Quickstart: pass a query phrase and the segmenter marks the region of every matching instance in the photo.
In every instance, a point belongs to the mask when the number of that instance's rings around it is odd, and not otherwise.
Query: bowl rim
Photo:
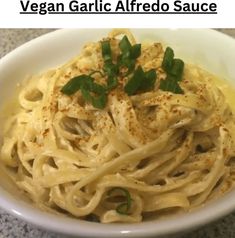
[[[166,220],[151,221],[132,224],[100,224],[88,222],[77,219],[59,217],[49,213],[44,212],[34,208],[30,205],[23,202],[24,201],[19,201],[0,187],[0,207],[4,210],[12,215],[44,229],[69,235],[78,235],[84,237],[118,237],[122,236],[129,237],[145,237],[167,235],[196,228],[215,220],[235,210],[235,201],[233,198],[235,195],[235,191],[230,192],[218,200],[214,201],[209,204],[189,213],[183,214],[174,219],[174,216]],[[20,46],[0,59],[0,69],[22,51],[41,41],[45,41],[49,38],[54,38],[78,29],[64,29],[59,29],[36,38]],[[226,41],[235,45],[235,39],[229,36],[211,29],[192,29],[204,33],[209,33]],[[78,31],[89,31],[92,29],[80,29]],[[191,29],[178,29],[186,31]]]
[[[175,234],[183,231],[183,233],[207,224],[232,212],[235,208],[235,200],[234,202],[235,191],[231,191],[219,200],[207,203],[207,204],[193,211],[173,216],[163,220],[142,222],[141,223],[123,224],[106,224],[96,223],[60,216],[60,217],[40,210],[30,204],[23,201],[18,201],[13,196],[9,194],[0,187],[0,207],[7,212],[18,218],[45,230],[52,231],[56,233],[81,237],[88,237],[107,238],[111,237],[116,238],[123,236],[124,237],[136,238],[145,237],[159,237],[165,235]]]

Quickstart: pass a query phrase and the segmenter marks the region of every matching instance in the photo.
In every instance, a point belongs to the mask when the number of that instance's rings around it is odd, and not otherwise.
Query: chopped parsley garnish
[[[141,66],[137,66],[139,67],[135,70],[133,75],[127,83],[124,88],[124,90],[129,96],[134,94],[139,90],[144,91],[153,89],[156,79],[157,75],[155,70],[151,70],[146,72],[144,72]]]
[[[112,53],[111,49],[110,42],[111,41],[108,40],[104,41],[101,43],[102,53],[103,58],[104,62],[111,61],[112,61]]]
[[[162,68],[167,72],[169,72],[171,70],[173,63],[174,56],[174,52],[172,48],[168,47],[167,47],[165,51],[164,56],[162,63]]]
[[[121,187],[115,187],[108,191],[108,195],[110,196],[116,191],[118,191],[122,192],[125,197],[125,202],[119,204],[116,208],[116,212],[123,215],[128,215],[128,213],[131,207],[131,202],[132,200],[130,194],[128,190]]]
[[[167,47],[165,51],[164,58],[163,57],[162,67],[167,74],[167,76],[165,80],[161,80],[160,85],[160,89],[164,91],[169,91],[178,94],[183,94],[183,91],[180,86],[178,82],[182,80],[183,73],[184,67],[184,62],[180,59],[174,59],[174,54],[173,50],[169,47]]]
[[[71,95],[75,93],[81,88],[81,84],[86,81],[87,78],[88,80],[92,77],[91,76],[85,75],[79,75],[81,76],[77,76],[71,79],[70,80],[69,82],[62,87],[61,92],[67,95]]]
[[[102,57],[104,62],[103,69],[100,71],[93,71],[88,75],[84,74],[73,78],[66,84],[62,87],[61,92],[67,95],[71,95],[80,90],[84,100],[92,104],[96,108],[101,109],[105,108],[107,101],[107,96],[110,91],[118,86],[118,80],[120,77],[124,77],[128,80],[124,87],[124,91],[129,95],[133,95],[137,93],[155,89],[154,88],[157,77],[157,73],[155,68],[145,72],[141,66],[136,66],[136,60],[141,54],[141,44],[132,45],[126,36],[124,36],[119,43],[119,46],[121,53],[117,58],[117,62],[114,62],[111,49],[110,40],[105,40],[101,42]],[[169,91],[175,93],[184,93],[178,82],[182,80],[182,78],[184,67],[184,62],[180,59],[174,58],[174,51],[169,47],[167,47],[163,58],[162,67],[167,75],[166,79],[160,81],[160,89],[164,91]],[[92,76],[99,73],[102,78],[106,78],[106,84],[98,84]]]
[[[102,54],[104,62],[104,67],[103,69],[105,73],[106,73],[108,77],[107,82],[107,89],[108,91],[114,88],[118,85],[118,81],[117,77],[119,72],[118,66],[113,63],[112,60],[112,53],[110,43],[110,41],[103,41],[102,43],[101,41]]]
[[[145,76],[143,81],[142,82],[142,83],[139,88],[139,90],[147,91],[152,90],[154,89],[155,81],[156,83],[157,75],[156,70],[152,69],[150,70],[146,72],[145,71]]]
[[[120,49],[122,53],[123,54],[119,55],[117,65],[118,63],[119,67],[125,67],[127,68],[127,72],[126,75],[129,75],[135,68],[136,59],[140,56],[141,52],[141,44],[136,44],[132,46],[127,37],[128,36],[124,36],[120,42],[119,45]]]
[[[107,99],[106,91],[105,87],[99,84],[95,83],[92,77],[84,74],[79,76],[72,78],[66,85],[65,84],[61,90],[61,92],[67,95],[71,95],[75,93],[79,90],[81,90],[82,95],[85,100],[89,102],[95,107],[101,109],[105,107]]]

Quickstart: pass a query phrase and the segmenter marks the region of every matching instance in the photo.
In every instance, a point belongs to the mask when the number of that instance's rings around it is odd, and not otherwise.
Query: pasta
[[[136,44],[134,36],[127,30],[115,29],[102,41],[85,45],[80,55],[62,66],[32,77],[22,87],[18,98],[20,107],[4,124],[4,138],[1,150],[1,160],[6,165],[9,175],[21,190],[41,209],[87,220],[97,220],[102,223],[125,222],[139,222],[152,217],[157,218],[166,213],[186,212],[222,195],[233,187],[235,178],[234,147],[235,130],[234,116],[224,94],[215,84],[213,75],[194,65],[185,64],[182,77],[171,90],[165,90],[172,83],[166,83],[170,77],[164,68],[164,59],[166,52],[160,43],[141,44],[141,54],[135,57],[135,65],[133,59],[123,53],[123,64],[116,79],[115,76],[115,64],[120,58],[121,50],[120,35],[125,35],[136,50],[140,45]],[[80,89],[67,95],[63,92],[63,88],[71,79],[79,76],[92,77],[97,84],[79,84]],[[133,94],[130,79],[140,69],[152,85],[142,85]],[[108,75],[111,85],[108,92],[100,95],[99,100],[94,95],[102,91],[100,85],[104,85]],[[112,57],[110,62],[110,53],[106,43],[111,45]]]

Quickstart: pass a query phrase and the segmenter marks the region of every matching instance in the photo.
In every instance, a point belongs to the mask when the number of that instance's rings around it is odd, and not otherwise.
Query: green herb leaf
[[[96,108],[100,109],[104,109],[106,105],[107,101],[107,95],[105,94],[101,94],[100,96],[96,97],[92,97],[92,99],[91,104]]]
[[[128,95],[132,95],[138,90],[141,85],[142,81],[145,77],[144,71],[143,70],[141,66],[138,66],[138,67],[135,71],[133,76],[132,77],[127,83],[124,88],[124,90]]]
[[[102,54],[103,58],[105,62],[108,61],[112,61],[112,53],[109,39],[108,41],[105,41],[101,42]]]
[[[141,54],[141,44],[135,44],[135,46],[134,44],[130,50],[130,57],[133,59],[137,59]]]
[[[119,46],[122,52],[122,53],[126,54],[124,53],[130,52],[132,46],[131,45],[131,44],[128,39],[126,35],[124,36],[123,37],[121,41],[120,40]]]
[[[126,202],[119,204],[116,209],[117,213],[124,215],[127,215],[131,207],[131,201],[132,201],[129,191],[121,187],[116,187],[108,191],[108,195],[111,196],[114,191],[118,191],[118,190],[122,192],[125,196],[126,198]]]
[[[146,72],[145,73],[145,77],[140,86],[139,89],[140,90],[146,91],[151,90],[153,89],[156,81],[157,76],[156,71],[157,70],[152,69]]]
[[[117,76],[119,72],[119,67],[112,62],[112,54],[111,50],[110,43],[109,41],[104,41],[106,42],[102,42],[102,55],[105,63],[104,64],[104,69],[103,69],[105,73],[106,73],[108,77],[107,81],[107,85],[106,89],[107,91],[111,90],[117,86],[118,84]]]
[[[117,76],[119,71],[118,66],[114,64],[111,62],[106,62],[104,66],[104,71],[107,73],[108,77],[107,84],[107,88],[106,88],[108,91],[114,88],[118,85],[118,81]]]
[[[179,82],[180,81],[182,80],[182,78],[184,67],[184,62],[180,59],[174,59],[173,62],[172,69],[171,67],[170,74],[176,76]]]
[[[111,62],[106,62],[104,65],[104,70],[107,74],[109,76],[113,76],[117,75],[119,71],[118,66],[114,64]]]
[[[67,95],[71,95],[80,90],[84,99],[89,102],[95,107],[101,109],[105,107],[107,100],[106,90],[105,87],[94,82],[92,77],[87,75],[81,75],[71,79],[61,90],[61,92]],[[94,95],[90,93],[94,93],[96,95]]]
[[[90,76],[86,75],[79,75],[81,76],[77,76],[71,79],[62,87],[61,92],[67,95],[71,95],[77,92],[80,88],[83,82],[87,80],[88,79],[89,81]]]
[[[169,74],[165,80],[161,80],[160,85],[160,89],[164,91],[168,91],[176,94],[182,94],[183,92],[183,91],[179,85],[176,78],[170,75]]]
[[[127,215],[128,214],[128,210],[131,208],[128,206],[128,203],[120,203],[122,204],[118,205],[116,209],[117,213],[124,215]]]
[[[113,89],[114,88],[118,85],[118,80],[116,76],[109,76],[107,82],[107,89],[108,91]]]
[[[125,77],[129,75],[131,73],[132,73],[135,68],[135,60],[129,58],[125,58],[125,57],[121,59],[118,64],[120,65],[118,66],[125,67],[127,68],[127,72],[123,74],[123,77]]]
[[[128,95],[132,95],[136,93],[138,90],[142,90],[145,91],[153,89],[156,81],[157,75],[155,70],[153,69],[146,72],[144,72],[141,66],[137,66],[139,67],[134,71],[134,73],[132,77],[127,83],[124,88],[124,90]]]
[[[130,74],[135,69],[136,59],[140,56],[141,52],[141,44],[136,44],[132,46],[127,37],[128,36],[124,36],[120,42],[119,45],[120,48],[122,53],[118,58],[118,66],[121,67],[125,67],[128,69],[124,76],[126,76]]]
[[[178,94],[182,94],[183,92],[178,82],[182,80],[182,78],[184,67],[184,62],[180,59],[174,59],[174,54],[173,50],[169,47],[167,47],[165,52],[162,64],[162,68],[166,71],[167,75],[166,79],[165,80],[161,80],[160,85],[160,89],[164,91],[169,91]]]
[[[94,93],[101,94],[105,93],[105,89],[102,85],[98,84],[93,81],[93,78],[88,76],[86,79],[86,80],[83,81],[81,85],[81,89],[82,88],[86,90]]]
[[[93,81],[91,77],[85,81],[81,86],[81,91],[83,96],[85,100],[89,101],[93,106],[97,108],[102,109],[105,107],[107,101],[107,97],[105,87],[94,82]],[[97,95],[92,95],[91,93],[95,93]]]
[[[95,91],[90,90],[89,92],[88,90],[84,85],[81,87],[81,91],[84,99],[89,102],[96,108],[103,109],[105,107],[107,100],[107,96],[104,91],[99,94],[96,96],[95,96],[90,93]]]
[[[163,60],[162,65],[162,67],[167,73],[170,72],[171,69],[173,65],[174,53],[175,52],[171,49],[173,48],[167,47],[165,51]]]
[[[138,90],[148,90],[153,88],[156,80],[156,71],[149,71],[145,73],[140,65],[135,71],[136,60],[141,54],[141,44],[136,44],[132,46],[127,36],[124,36],[119,43],[119,46],[122,54],[118,56],[118,59],[116,64],[112,62],[112,52],[110,42],[110,40],[106,40],[101,42],[101,47],[102,55],[104,62],[103,72],[99,71],[94,71],[87,75],[82,75],[72,78],[61,90],[62,93],[69,95],[75,94],[80,89],[84,99],[89,102],[95,107],[101,109],[105,107],[107,100],[107,93],[118,85],[118,78],[120,70],[120,67],[125,67],[125,73],[121,76],[126,76],[134,71],[133,75],[126,85],[125,84],[124,90],[130,95],[134,94]],[[91,75],[98,73],[103,77],[107,77],[107,85],[105,86],[95,83]],[[177,62],[175,70],[179,70],[178,68],[178,64]]]

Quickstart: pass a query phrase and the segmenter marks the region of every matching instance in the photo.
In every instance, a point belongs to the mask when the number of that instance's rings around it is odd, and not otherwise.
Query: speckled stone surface
[[[0,208],[0,238],[64,238],[64,236],[49,232],[38,228],[30,224],[16,218],[8,214]],[[171,236],[171,238],[231,238],[235,238],[235,212],[215,222],[183,235]],[[52,31],[52,29],[0,29],[0,58],[20,45],[30,40],[48,32]],[[227,34],[235,38],[235,29],[216,29]]]

